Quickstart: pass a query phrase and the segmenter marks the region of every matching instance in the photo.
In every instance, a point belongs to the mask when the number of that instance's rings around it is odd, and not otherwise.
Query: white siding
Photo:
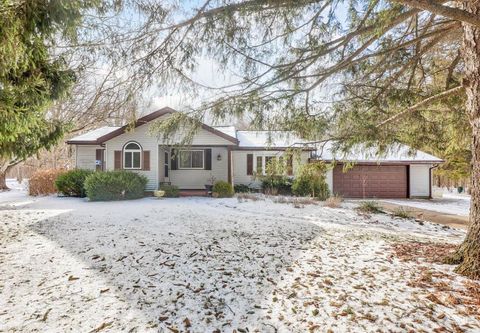
[[[326,179],[325,179],[329,189],[330,193],[333,194],[333,168],[331,168],[331,165],[327,165],[328,168],[326,172]]]
[[[96,166],[96,149],[101,149],[102,147],[101,146],[91,145],[86,145],[82,146],[77,144],[76,149],[76,168],[81,169],[88,169],[95,170]]]
[[[172,184],[177,186],[181,189],[205,189],[205,184],[211,184],[211,178],[213,177],[215,181],[228,181],[228,149],[225,147],[211,147],[212,151],[212,170],[187,170],[189,169],[170,170],[169,180]],[[210,147],[195,147],[195,149],[204,149]],[[217,160],[217,155],[221,155],[221,161]]]
[[[432,165],[420,165],[410,165],[410,197],[428,197],[430,194],[430,174],[429,169]]]
[[[159,150],[157,146],[167,144],[149,134],[149,124],[145,124],[134,129],[133,131],[122,134],[106,142],[106,150],[107,170],[114,170],[114,152],[118,150],[121,151],[126,143],[130,141],[138,142],[142,147],[142,149],[150,151],[150,171],[138,170],[132,170],[147,177],[148,181],[146,189],[149,190],[157,189],[160,178],[158,167],[159,165]],[[189,170],[181,170],[182,174],[180,177],[180,172],[171,171],[170,180],[173,185],[177,185],[181,188],[187,188],[191,189],[198,188],[204,188],[205,180],[210,177],[210,171],[219,180],[226,180],[227,176],[227,156],[225,152],[222,161],[225,165],[225,169],[220,172],[219,165],[215,165],[215,170],[209,171]],[[201,128],[192,140],[192,145],[203,145],[207,146],[214,145],[234,145],[233,143]],[[214,167],[219,149],[224,149],[226,153],[226,147],[215,147],[212,151],[212,170]],[[177,135],[171,142],[180,142],[181,135]]]
[[[269,150],[261,151],[238,150],[232,152],[233,164],[233,180],[234,184],[241,184],[248,185],[254,187],[260,187],[260,182],[253,177],[255,176],[247,175],[247,154],[253,154],[253,170],[256,171],[256,156],[282,156],[284,153],[284,151],[279,151]],[[308,159],[311,152],[305,151],[300,154],[300,160],[294,155],[293,162],[293,173],[295,174],[298,170],[300,165],[308,163]]]

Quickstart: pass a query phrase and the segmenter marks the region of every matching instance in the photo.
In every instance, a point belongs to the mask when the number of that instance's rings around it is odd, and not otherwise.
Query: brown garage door
[[[407,167],[404,165],[397,166],[383,165],[356,165],[351,169],[344,173],[342,165],[337,165],[333,171],[333,192],[348,198],[407,198]]]

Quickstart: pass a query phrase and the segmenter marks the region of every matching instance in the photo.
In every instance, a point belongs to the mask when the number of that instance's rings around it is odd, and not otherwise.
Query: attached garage
[[[343,164],[337,164],[333,170],[333,193],[341,195],[350,198],[407,198],[409,195],[409,177],[408,173],[409,169],[409,165],[356,165],[344,172]]]
[[[333,167],[327,169],[326,176],[326,181],[331,192],[349,198],[430,198],[432,189],[432,169],[441,164],[443,160],[427,153],[417,150],[412,152],[410,147],[399,144],[390,146],[382,155],[374,148],[367,148],[361,145],[355,147],[346,153],[337,153],[331,144],[325,144],[321,149],[317,150],[312,159],[322,161]],[[345,168],[348,171],[343,171],[346,164],[353,167]]]

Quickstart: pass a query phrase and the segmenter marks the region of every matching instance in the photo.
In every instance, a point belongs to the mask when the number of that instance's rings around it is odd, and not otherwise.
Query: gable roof
[[[84,142],[88,143],[93,142],[94,142],[99,138],[120,128],[121,127],[117,127],[106,126],[99,128],[77,136],[67,141],[67,143],[73,143],[78,144]]]
[[[348,153],[334,152],[333,143],[327,142],[322,149],[318,149],[315,155],[315,159],[326,161],[351,162],[361,163],[370,162],[382,163],[407,162],[419,162],[423,163],[427,162],[434,163],[440,163],[444,162],[442,159],[419,150],[412,150],[412,148],[406,145],[400,143],[391,145],[385,153],[378,155],[376,148],[367,148],[362,145],[358,145],[352,148]]]
[[[236,135],[239,142],[239,147],[244,149],[255,148],[281,149],[294,148],[302,148],[313,149],[313,146],[309,142],[302,139],[300,137],[289,131],[237,131]]]
[[[100,145],[113,138],[125,133],[127,128],[130,125],[125,125],[121,127],[102,127],[102,131],[99,129],[74,137],[66,142],[68,144],[77,144]],[[165,107],[140,118],[135,121],[134,126],[135,128],[142,125],[159,118],[167,114],[178,112],[170,107]],[[207,125],[202,123],[201,128],[223,138],[235,144],[239,144],[236,137],[225,133]]]

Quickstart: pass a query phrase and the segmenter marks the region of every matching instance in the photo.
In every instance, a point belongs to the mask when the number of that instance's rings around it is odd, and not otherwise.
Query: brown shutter
[[[287,161],[287,175],[292,176],[293,174],[293,156],[291,155],[289,155]]]
[[[143,151],[143,170],[149,171],[150,169],[150,151]]]
[[[174,149],[172,149],[171,152],[171,167],[170,165],[171,170],[177,170],[178,168],[178,157],[177,155],[178,151]]]
[[[97,164],[97,162],[95,168],[96,170],[97,171],[101,171],[103,166],[103,149],[96,149],[96,161],[100,161],[100,164]]]
[[[204,162],[205,170],[212,170],[212,149],[205,149],[205,160]]]
[[[247,154],[247,175],[253,175],[253,154]]]
[[[122,169],[122,151],[114,151],[114,169],[117,170]]]

